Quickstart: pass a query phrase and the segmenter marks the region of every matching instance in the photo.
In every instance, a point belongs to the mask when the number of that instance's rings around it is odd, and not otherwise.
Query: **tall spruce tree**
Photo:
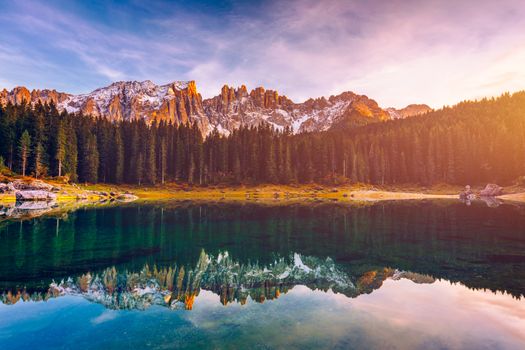
[[[149,184],[155,184],[157,179],[156,160],[156,143],[154,131],[155,130],[151,129],[148,134],[148,144],[146,145],[147,149],[147,155],[145,173],[145,178]]]
[[[121,131],[120,125],[115,127],[114,136],[114,145],[113,149],[114,153],[112,158],[114,166],[114,177],[113,181],[118,184],[122,183],[124,178],[124,167],[125,163],[124,156],[124,146]]]
[[[59,177],[62,176],[62,169],[66,156],[66,134],[64,126],[62,122],[60,122],[57,129],[56,138],[56,147],[55,158],[57,162],[57,174]]]
[[[19,142],[19,155],[21,163],[21,168],[22,176],[26,176],[26,171],[28,159],[29,156],[31,151],[31,138],[27,130],[24,130],[24,131],[21,136]]]

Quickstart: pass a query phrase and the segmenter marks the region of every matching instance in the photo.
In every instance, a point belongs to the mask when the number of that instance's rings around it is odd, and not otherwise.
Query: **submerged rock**
[[[502,203],[502,201],[494,197],[485,197],[480,197],[480,199],[489,207],[494,208],[500,206]]]
[[[85,193],[77,193],[76,195],[76,199],[79,200],[83,200],[88,199],[88,195]]]
[[[132,194],[121,194],[117,196],[116,199],[121,202],[129,202],[134,201],[138,199],[138,197]]]
[[[17,218],[32,218],[41,216],[53,209],[58,205],[55,201],[47,201],[19,201],[15,203],[11,203],[5,206],[0,206],[0,217]]]
[[[16,200],[19,201],[47,201],[56,200],[57,197],[55,193],[50,192],[41,190],[25,190],[21,191],[16,191],[15,196],[16,194]]]
[[[52,209],[56,204],[56,202],[52,201],[25,201],[27,202],[18,203],[15,207],[16,210],[23,211],[30,211],[39,210],[37,211]]]

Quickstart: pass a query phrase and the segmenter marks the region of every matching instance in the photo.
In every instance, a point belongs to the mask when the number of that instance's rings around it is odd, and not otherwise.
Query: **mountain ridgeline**
[[[165,108],[141,102],[145,118],[133,117],[133,110],[111,109],[118,116],[113,119],[99,113],[104,102],[91,100],[95,118],[81,117],[86,111],[75,108],[90,103],[88,95],[66,96],[47,93],[52,98],[43,102],[24,99],[11,102],[12,95],[7,95],[0,110],[0,154],[5,165],[13,171],[38,176],[67,176],[74,181],[143,184],[152,184],[176,181],[202,185],[222,183],[325,183],[362,182],[379,184],[415,183],[427,185],[442,183],[454,184],[496,182],[506,184],[525,174],[525,92],[472,102],[466,102],[418,116],[393,120],[369,98],[349,93],[295,104],[285,97],[266,90],[254,90],[223,88],[221,95],[203,102],[190,83],[185,85],[149,86],[159,94],[173,97],[162,100],[170,114],[177,112],[177,120],[161,118],[157,112]],[[187,98],[193,97],[180,105],[177,95]],[[214,127],[203,132],[204,122]],[[115,95],[100,93],[111,101]],[[206,112],[197,120],[196,110]],[[363,118],[371,118],[381,122],[369,123]],[[188,118],[180,118],[182,109]],[[332,115],[327,111],[342,110]]]
[[[33,106],[38,103],[53,103],[59,111],[105,118],[114,122],[143,120],[148,124],[163,122],[177,125],[190,123],[196,124],[204,137],[215,130],[224,135],[228,135],[234,130],[242,126],[256,126],[266,122],[281,131],[285,128],[290,128],[294,133],[310,131],[321,131],[329,129],[333,124],[349,119],[356,118],[358,124],[376,122],[398,117],[416,115],[431,109],[423,104],[420,109],[407,108],[400,110],[390,109],[382,110],[375,101],[365,96],[347,92],[325,98],[310,99],[302,103],[296,103],[274,91],[259,87],[250,91],[243,85],[236,89],[225,85],[218,96],[203,100],[194,81],[181,82],[177,81],[164,85],[157,85],[150,81],[128,81],[114,83],[87,94],[73,95],[52,90],[36,90],[30,91],[24,87],[17,87],[10,91],[4,90],[0,91],[0,104],[5,105],[9,102],[19,104],[25,101]]]

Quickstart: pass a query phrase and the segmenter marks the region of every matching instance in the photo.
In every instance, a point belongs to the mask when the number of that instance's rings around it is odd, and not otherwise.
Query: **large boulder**
[[[40,180],[34,180],[30,182],[26,182],[22,180],[16,180],[12,182],[13,187],[17,190],[27,190],[48,191],[52,191],[54,188],[54,186],[46,183]]]
[[[11,192],[9,187],[8,185],[4,183],[0,183],[0,193],[7,193]]]
[[[16,189],[13,185],[12,183],[6,183],[8,184],[2,183],[0,183],[0,193],[12,193],[16,191]]]
[[[467,201],[474,200],[476,196],[475,195],[471,189],[471,188],[468,184],[465,188],[465,190],[459,194],[459,198],[464,201]]]
[[[503,194],[503,188],[495,184],[487,184],[485,188],[480,192],[480,196],[483,197],[492,197],[499,196]]]
[[[9,183],[7,184],[9,191],[10,192],[14,192],[12,193],[16,192],[16,188],[14,187],[13,183]]]
[[[56,200],[57,197],[56,194],[51,192],[38,190],[28,190],[26,191],[18,191],[15,193],[17,202],[18,201],[47,201]]]

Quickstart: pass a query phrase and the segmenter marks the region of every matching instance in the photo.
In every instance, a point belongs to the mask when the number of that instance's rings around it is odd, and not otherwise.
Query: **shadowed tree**
[[[27,162],[29,154],[30,154],[31,140],[30,136],[27,130],[24,130],[19,141],[19,155],[21,163],[21,167],[22,175],[25,176],[26,174]]]
[[[55,159],[57,160],[58,164],[58,177],[62,176],[62,168],[66,155],[66,134],[65,132],[63,123],[61,122],[58,127],[56,139],[56,148]]]

